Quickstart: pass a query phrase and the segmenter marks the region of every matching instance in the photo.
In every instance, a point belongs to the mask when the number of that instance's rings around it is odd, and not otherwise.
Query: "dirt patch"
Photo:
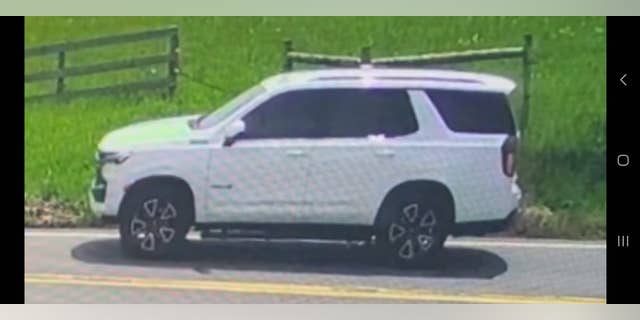
[[[515,216],[506,230],[490,236],[515,237],[545,238],[588,239],[598,240],[606,238],[606,222],[602,219],[594,219],[600,215],[586,215],[582,216],[560,211],[555,212],[545,206],[533,205],[524,208],[520,213]]]
[[[25,227],[38,228],[64,228],[77,227],[96,226],[96,219],[92,217],[90,213],[81,205],[75,205],[54,199],[41,199],[25,197],[24,212]]]

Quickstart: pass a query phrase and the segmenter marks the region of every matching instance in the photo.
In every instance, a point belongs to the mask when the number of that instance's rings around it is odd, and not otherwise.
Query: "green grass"
[[[27,17],[25,25],[25,46],[175,25],[180,27],[182,67],[185,73],[221,88],[215,90],[181,77],[176,98],[167,101],[155,95],[132,97],[108,97],[73,100],[69,103],[29,103],[25,109],[25,185],[27,194],[43,197],[53,196],[73,202],[84,201],[93,170],[93,155],[99,139],[109,131],[139,120],[199,112],[210,112],[222,103],[265,77],[278,72],[282,64],[282,39],[292,38],[297,49],[328,53],[357,55],[361,45],[373,43],[373,57],[382,56],[520,45],[525,32],[534,35],[536,62],[533,75],[530,120],[519,169],[523,185],[533,204],[546,206],[567,216],[563,221],[589,221],[589,227],[604,231],[605,185],[605,19],[601,17],[205,17]],[[151,52],[162,48],[156,42],[140,46],[126,46],[120,49],[96,50],[68,57],[70,66]],[[99,77],[71,78],[68,84],[71,89],[116,82],[126,78],[152,76],[151,69],[119,72]],[[463,67],[500,74],[519,80],[521,65],[515,60],[468,65]],[[27,73],[55,65],[53,60],[39,59],[27,62]],[[53,82],[24,87],[29,94],[53,89]]]

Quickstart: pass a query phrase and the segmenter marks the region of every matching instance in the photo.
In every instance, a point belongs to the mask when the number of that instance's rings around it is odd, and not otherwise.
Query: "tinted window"
[[[452,131],[470,133],[502,133],[514,135],[516,130],[514,122],[507,97],[503,93],[462,91],[429,89],[427,93],[447,125]]]
[[[312,90],[293,91],[276,96],[254,110],[244,118],[246,126],[246,138],[297,138],[348,137],[363,137],[382,134],[388,137],[404,135],[417,131],[418,125],[408,96],[405,90],[389,89],[320,89]]]
[[[266,138],[310,138],[318,136],[317,120],[316,111],[313,105],[313,100],[305,95],[303,91],[296,91],[275,96],[256,108],[243,118],[246,129],[241,138],[255,139]]]
[[[388,137],[402,136],[417,131],[418,127],[411,103],[406,90],[392,89],[363,89],[359,90],[332,90],[326,93],[323,107],[327,114],[326,135],[330,137],[365,137],[369,135],[378,135],[382,134]]]

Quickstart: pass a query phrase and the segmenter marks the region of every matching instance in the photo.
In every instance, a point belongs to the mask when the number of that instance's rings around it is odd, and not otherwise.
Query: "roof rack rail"
[[[374,67],[378,66],[385,67],[423,67],[427,66],[502,59],[521,59],[523,65],[522,72],[522,78],[523,98],[520,119],[520,125],[523,137],[528,118],[530,99],[531,66],[535,63],[532,55],[533,39],[531,33],[523,36],[523,46],[512,47],[492,48],[486,49],[413,55],[389,57],[371,58],[371,46],[365,46],[361,48],[360,57],[352,56],[332,55],[295,51],[291,39],[284,40],[284,58],[283,71],[293,71],[295,63],[333,67]]]

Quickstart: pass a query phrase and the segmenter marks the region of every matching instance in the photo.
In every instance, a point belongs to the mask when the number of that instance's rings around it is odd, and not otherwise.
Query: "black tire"
[[[392,196],[380,207],[379,218],[376,224],[376,242],[377,248],[387,262],[395,266],[404,268],[431,267],[436,265],[440,257],[444,243],[450,231],[453,219],[453,206],[450,202],[446,193],[433,190],[416,189],[418,190],[405,190]]]
[[[134,188],[127,196],[119,214],[119,226],[121,247],[126,255],[147,258],[158,258],[165,257],[176,252],[186,244],[186,236],[193,222],[193,204],[188,193],[176,186],[165,184],[147,184]]]

